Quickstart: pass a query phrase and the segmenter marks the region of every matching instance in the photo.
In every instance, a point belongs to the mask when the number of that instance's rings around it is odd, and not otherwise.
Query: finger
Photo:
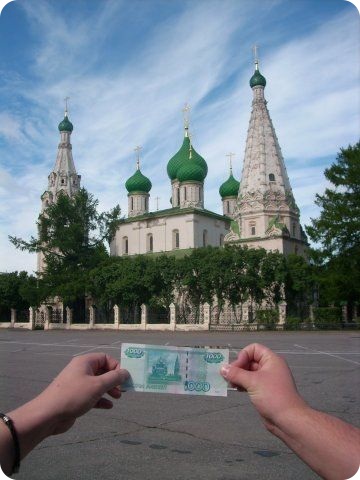
[[[110,400],[106,398],[103,397],[98,400],[98,401],[94,406],[93,408],[106,409],[111,409],[113,406],[113,402]]]
[[[220,371],[221,375],[228,381],[235,385],[237,387],[241,387],[248,390],[250,384],[252,372],[239,368],[233,365],[228,365],[224,364]]]
[[[243,349],[243,350],[239,352],[237,359],[233,362],[230,364],[236,366],[239,368],[248,369],[249,364],[250,362],[249,357],[247,351]]]
[[[119,387],[117,386],[107,391],[107,394],[116,399],[120,398],[121,396],[121,391]]]
[[[258,363],[261,367],[267,360],[273,356],[277,356],[274,352],[265,346],[256,342],[245,347],[240,353],[238,357],[238,360],[241,354],[246,354],[248,358],[249,363],[254,362]]]
[[[101,381],[104,389],[104,393],[105,391],[107,392],[116,387],[126,382],[130,375],[128,371],[124,369],[118,369],[112,370],[105,373],[98,377]]]
[[[119,362],[112,357],[102,352],[97,352],[95,353],[90,353],[77,358],[83,358],[91,367],[95,375],[112,370],[115,370],[116,368],[120,368]]]

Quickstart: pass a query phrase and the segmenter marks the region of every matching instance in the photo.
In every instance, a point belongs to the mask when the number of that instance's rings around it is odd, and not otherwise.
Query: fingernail
[[[221,375],[226,378],[227,378],[230,368],[230,365],[229,364],[225,364],[221,367],[220,371]]]

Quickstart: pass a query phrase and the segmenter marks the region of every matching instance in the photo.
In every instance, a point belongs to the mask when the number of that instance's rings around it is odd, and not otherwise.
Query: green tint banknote
[[[227,396],[227,383],[219,373],[222,364],[229,362],[229,349],[216,349],[162,346],[124,343],[121,350],[121,368],[127,369],[131,376],[128,382],[123,386],[128,390],[132,389],[138,392],[166,393],[215,396]]]

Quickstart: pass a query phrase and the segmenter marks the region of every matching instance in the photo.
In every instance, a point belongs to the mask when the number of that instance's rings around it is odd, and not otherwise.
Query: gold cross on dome
[[[259,61],[258,56],[258,50],[259,46],[255,44],[253,47],[254,62],[256,67],[257,70],[258,68]]]
[[[232,173],[232,156],[233,158],[236,154],[232,152],[228,152],[230,153],[226,154],[226,157],[229,157],[230,169],[230,173]]]
[[[190,105],[187,103],[186,102],[182,110],[184,119],[184,125],[185,129],[188,129],[189,127],[189,113],[191,109]]]
[[[68,100],[71,98],[67,96],[64,98],[65,106],[65,116],[69,115],[68,114]]]
[[[141,169],[140,168],[140,153],[142,149],[142,146],[136,146],[134,149],[134,150],[136,153],[136,158],[137,170]]]

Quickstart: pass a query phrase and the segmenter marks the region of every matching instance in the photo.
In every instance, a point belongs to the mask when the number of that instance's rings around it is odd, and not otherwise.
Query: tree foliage
[[[351,147],[341,149],[334,163],[324,172],[327,179],[333,186],[326,189],[324,195],[316,195],[316,204],[322,209],[319,218],[311,220],[311,225],[305,229],[312,240],[320,244],[320,249],[312,252],[313,263],[316,268],[316,279],[319,287],[321,303],[326,304],[347,301],[351,303],[359,300],[360,292],[360,161],[360,142]]]
[[[60,296],[65,302],[72,302],[85,295],[85,289],[89,272],[108,257],[104,242],[111,240],[120,221],[120,209],[118,205],[109,212],[97,213],[98,201],[83,188],[73,197],[69,197],[65,194],[60,194],[56,203],[50,205],[40,216],[37,224],[39,234],[38,238],[31,237],[29,241],[14,237],[9,237],[11,242],[19,249],[43,254],[45,262],[45,271],[41,273],[38,284],[40,295],[42,299],[52,296]]]

